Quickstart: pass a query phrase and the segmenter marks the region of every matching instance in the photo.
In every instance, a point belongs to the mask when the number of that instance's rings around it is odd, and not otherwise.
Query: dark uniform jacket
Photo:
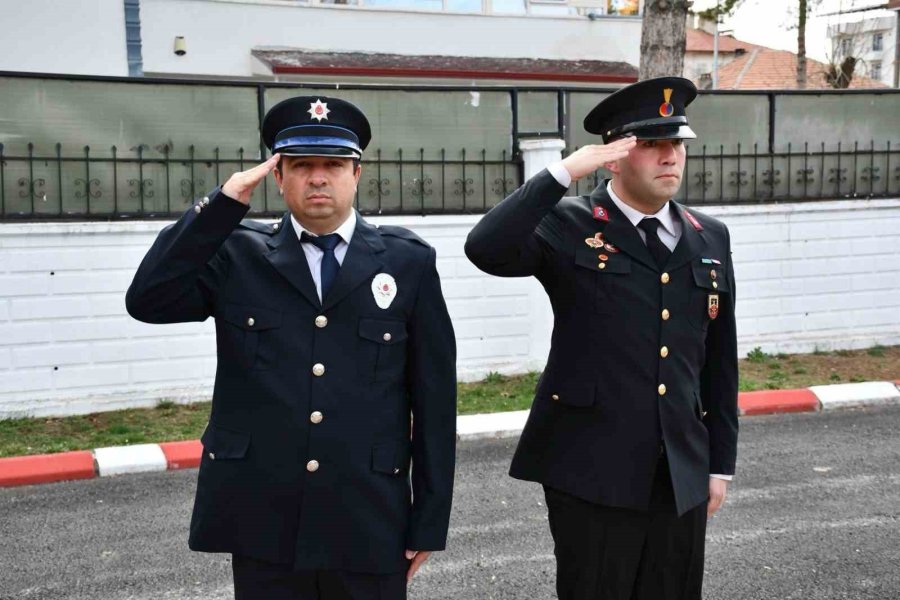
[[[275,226],[242,219],[248,208],[217,190],[203,203],[163,230],[144,259],[126,296],[128,312],[148,323],[199,321],[215,316],[218,363],[209,425],[202,437],[203,451],[188,544],[193,550],[232,553],[307,569],[333,569],[377,573],[398,572],[408,567],[403,551],[444,549],[451,505],[455,444],[455,341],[435,265],[435,250],[405,228],[373,226],[359,218],[337,278],[321,304],[305,256],[288,214]],[[378,308],[372,287],[373,278],[382,272],[394,277],[398,293],[387,309]]]
[[[654,473],[662,448],[667,452],[679,515],[708,499],[708,474],[734,474],[737,436],[737,360],[734,306],[734,282],[728,230],[720,221],[671,203],[683,225],[682,235],[664,270],[659,269],[637,230],[609,198],[604,181],[590,196],[562,198],[565,190],[545,169],[490,211],[469,234],[465,253],[477,267],[495,276],[536,276],[549,295],[555,319],[549,360],[538,384],[532,409],[509,471],[514,478],[535,481],[594,503],[616,507],[647,509]],[[710,303],[718,299],[716,319],[711,319]]]

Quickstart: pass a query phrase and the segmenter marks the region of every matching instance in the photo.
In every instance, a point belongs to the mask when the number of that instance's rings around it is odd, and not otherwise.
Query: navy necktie
[[[324,252],[321,264],[320,275],[322,300],[324,300],[340,269],[340,265],[335,256],[334,250],[342,238],[336,233],[320,236],[313,236],[303,231],[301,237],[301,242],[306,243],[312,243]]]
[[[672,252],[663,244],[658,235],[658,230],[660,223],[658,219],[654,218],[645,218],[636,225],[646,233],[646,244],[657,265],[661,270],[665,265]]]

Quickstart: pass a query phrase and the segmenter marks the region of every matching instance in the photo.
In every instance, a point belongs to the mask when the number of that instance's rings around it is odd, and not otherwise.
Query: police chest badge
[[[386,273],[380,273],[374,277],[372,284],[372,292],[377,305],[382,309],[386,309],[390,306],[397,294],[397,285],[395,279],[390,275]]]
[[[719,294],[709,294],[708,299],[708,314],[711,320],[715,320],[717,318],[719,311]]]

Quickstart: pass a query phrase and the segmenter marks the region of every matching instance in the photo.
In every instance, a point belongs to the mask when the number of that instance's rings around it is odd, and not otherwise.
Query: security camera
[[[174,53],[178,56],[182,56],[186,54],[186,44],[184,36],[176,36],[174,42]]]

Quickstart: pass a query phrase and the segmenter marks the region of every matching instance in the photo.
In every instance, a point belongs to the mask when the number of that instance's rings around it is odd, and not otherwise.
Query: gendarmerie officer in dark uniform
[[[671,201],[680,186],[685,160],[684,138],[693,138],[684,109],[696,97],[696,88],[685,78],[659,78],[638,83],[615,92],[593,109],[583,122],[587,131],[602,136],[605,146],[587,146],[532,178],[488,213],[469,234],[465,253],[479,268],[497,276],[536,276],[549,295],[555,318],[550,355],[511,466],[511,476],[544,484],[557,563],[557,589],[560,600],[692,600],[701,598],[706,520],[721,504],[735,466],[737,434],[737,361],[734,304],[735,287],[728,230],[721,222]],[[603,166],[614,173],[588,196],[562,197],[571,183]]]
[[[407,581],[431,552],[445,548],[454,472],[456,375],[454,334],[440,287],[433,248],[405,228],[369,225],[353,208],[362,152],[371,138],[368,120],[355,105],[337,98],[293,97],[274,106],[264,118],[262,138],[275,155],[259,166],[234,175],[161,233],[144,259],[126,296],[128,312],[136,318],[153,324],[216,319],[218,364],[210,421],[205,433],[189,542],[192,550],[232,553],[236,599],[398,600],[405,598]],[[289,210],[274,226],[244,219],[252,191],[272,170]]]

